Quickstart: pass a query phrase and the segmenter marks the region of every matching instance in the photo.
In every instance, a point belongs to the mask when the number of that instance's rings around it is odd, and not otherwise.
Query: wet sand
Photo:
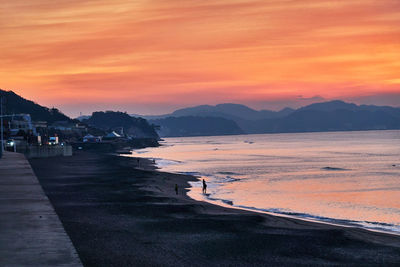
[[[197,178],[189,176],[165,173],[152,170],[134,169],[138,166],[136,159],[84,152],[79,152],[73,156],[29,160],[43,188],[53,205],[85,266],[221,266],[298,265],[393,265],[400,264],[400,237],[356,228],[346,228],[221,207],[209,203],[192,200],[185,194],[188,182]],[[150,163],[141,159],[140,168],[151,169]],[[179,186],[179,194],[175,195],[174,184]]]

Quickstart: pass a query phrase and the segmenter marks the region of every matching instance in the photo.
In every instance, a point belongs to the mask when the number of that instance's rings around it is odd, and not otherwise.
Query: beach
[[[194,199],[220,205],[224,203],[234,207],[260,212],[266,212],[331,223],[353,225],[374,230],[400,233],[400,189],[399,185],[400,169],[398,153],[400,149],[400,131],[361,131],[357,132],[340,132],[281,134],[267,134],[228,136],[165,138],[160,147],[133,150],[129,156],[155,159],[158,167],[165,172],[195,175],[206,180],[208,185],[207,196],[200,192],[201,183],[193,181],[189,196]]]
[[[223,207],[189,198],[186,194],[189,181],[196,181],[194,176],[167,173],[156,171],[149,160],[141,159],[131,158],[80,151],[70,157],[58,157],[42,159],[31,159],[30,163],[44,190],[54,207],[84,266],[193,266],[215,265],[230,266],[275,265],[340,265],[344,264],[367,265],[394,265],[400,263],[400,236],[370,231],[359,228],[343,227]],[[178,195],[175,194],[175,184],[178,184]]]

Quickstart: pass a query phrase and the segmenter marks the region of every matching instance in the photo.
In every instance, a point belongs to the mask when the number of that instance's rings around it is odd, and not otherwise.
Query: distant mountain
[[[286,108],[279,111],[262,110],[258,111],[243,105],[235,104],[204,105],[181,109],[169,114],[154,116],[143,116],[156,125],[160,126],[159,134],[163,136],[184,136],[207,135],[242,134],[301,132],[337,131],[400,129],[400,108],[386,106],[364,105],[358,105],[338,100],[311,104],[295,110],[290,108]]]
[[[136,137],[143,138],[154,138],[159,139],[158,135],[153,126],[149,124],[147,120],[142,118],[136,117],[132,117],[128,114],[121,112],[107,111],[105,112],[94,112],[89,119],[83,120],[83,122],[91,126],[108,131],[113,130],[117,128],[123,127],[124,133],[132,135]]]
[[[159,119],[154,120],[150,120],[151,123],[160,126],[159,134],[163,137],[171,137],[194,136],[203,136],[226,135],[243,134],[244,132],[240,128],[234,121],[222,118],[212,117],[204,117],[186,116],[181,117],[170,117]]]
[[[334,100],[332,101],[326,102],[314,103],[300,108],[296,111],[308,110],[312,110],[325,111],[329,112],[337,110],[356,110],[360,107],[355,104],[351,103],[347,103],[343,101],[339,100]]]
[[[255,121],[251,123],[247,122],[247,127],[246,132],[251,133],[266,133],[289,132],[306,132],[329,131],[371,130],[400,129],[400,108],[381,106],[357,105],[340,101],[332,101],[328,102],[312,104],[297,110],[282,118],[276,119],[268,119]]]
[[[170,117],[181,117],[185,116],[206,117],[216,117],[223,118],[234,121],[239,124],[244,120],[255,120],[284,117],[294,111],[294,110],[290,108],[286,108],[280,111],[260,110],[260,111],[252,109],[244,105],[238,104],[227,103],[225,104],[219,104],[214,106],[208,105],[203,105],[192,107],[180,109],[177,110],[172,113],[160,115],[140,115],[134,114],[130,116],[139,116],[151,120],[160,119]]]
[[[400,129],[400,108],[387,106],[359,105],[348,103],[338,100],[316,103],[300,108],[296,110],[287,108],[277,112],[266,110],[254,110],[243,105],[233,104],[222,104],[214,106],[207,105],[203,105],[190,108],[180,109],[170,114],[158,116],[154,122],[160,124],[164,123],[165,117],[189,117],[194,122],[196,118],[203,118],[202,123],[206,124],[206,121],[212,118],[223,118],[231,122],[235,122],[237,126],[241,129],[243,133],[272,133],[295,132],[336,131],[363,130]],[[178,123],[172,124],[170,118],[168,120],[168,128],[175,127],[175,134],[184,135],[187,131],[186,120],[184,126]],[[230,128],[225,129],[229,132]],[[223,132],[221,128],[219,132]]]
[[[311,104],[307,106],[298,109],[297,111],[308,110],[314,110],[330,112],[338,110],[364,111],[368,111],[372,112],[379,111],[387,113],[395,116],[396,117],[400,116],[400,108],[398,107],[385,106],[365,105],[357,105],[353,103],[347,103],[343,101],[339,100],[333,100],[333,101],[317,103]]]
[[[70,121],[72,119],[62,113],[57,109],[44,107],[29,100],[25,99],[11,91],[5,91],[0,89],[0,95],[4,97],[5,108],[4,114],[19,114],[21,113],[30,114],[33,121],[45,121],[50,124],[56,121]]]
[[[289,114],[292,110],[288,108],[278,112],[274,111],[266,110],[262,110],[258,111],[250,108],[244,105],[238,104],[227,103],[225,104],[219,104],[215,106],[205,105],[181,109],[174,111],[170,116],[180,117],[183,116],[191,116],[214,117],[220,117],[230,119],[237,119],[254,120],[270,118],[275,118],[284,116]]]

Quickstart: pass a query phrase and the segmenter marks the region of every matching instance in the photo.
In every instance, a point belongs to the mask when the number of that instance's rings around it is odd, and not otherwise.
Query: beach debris
[[[324,170],[337,171],[344,171],[349,169],[335,167],[331,167],[327,166],[329,167],[325,167],[321,168]]]

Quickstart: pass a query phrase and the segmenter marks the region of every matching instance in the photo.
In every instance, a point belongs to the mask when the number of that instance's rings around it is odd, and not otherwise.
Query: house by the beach
[[[118,139],[123,137],[114,131],[113,131],[109,133],[105,136],[104,135],[104,139]]]
[[[90,134],[88,134],[83,137],[83,142],[88,143],[97,143],[102,141],[102,138],[98,136],[94,136]]]

